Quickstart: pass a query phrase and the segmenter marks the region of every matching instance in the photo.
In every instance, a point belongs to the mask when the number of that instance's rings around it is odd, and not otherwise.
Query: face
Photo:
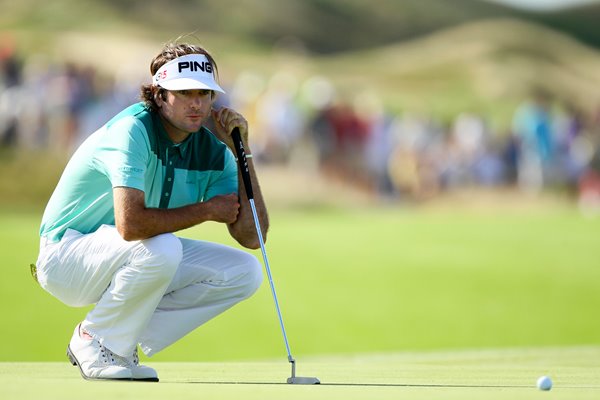
[[[156,102],[159,107],[159,113],[163,120],[166,131],[174,142],[178,142],[183,140],[191,133],[199,130],[204,120],[209,117],[213,99],[211,90],[194,89],[193,90],[165,91],[166,95],[164,99],[159,96],[156,97]]]

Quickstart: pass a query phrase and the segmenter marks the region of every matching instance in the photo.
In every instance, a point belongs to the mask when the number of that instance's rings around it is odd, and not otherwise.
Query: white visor
[[[161,67],[153,77],[153,83],[162,87],[168,90],[180,90],[203,89],[214,90],[222,93],[226,92],[215,82],[214,69],[212,64],[205,55],[199,54],[190,54],[172,60]]]

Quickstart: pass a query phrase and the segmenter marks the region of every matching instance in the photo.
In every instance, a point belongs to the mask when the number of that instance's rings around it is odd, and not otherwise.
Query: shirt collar
[[[194,135],[202,131],[205,127],[200,127],[199,131],[195,132],[190,135],[182,142],[178,143],[174,143],[169,137],[157,111],[153,116],[155,129],[157,130],[159,139],[165,147],[173,151],[177,151],[180,157],[184,158],[187,153],[189,148],[191,147],[191,143]]]

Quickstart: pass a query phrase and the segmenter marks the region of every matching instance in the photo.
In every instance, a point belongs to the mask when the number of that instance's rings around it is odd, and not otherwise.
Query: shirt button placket
[[[166,166],[165,175],[165,179],[163,187],[163,197],[161,201],[161,208],[167,208],[169,203],[170,194],[172,193],[173,182],[174,178],[174,169],[172,160],[168,160]],[[167,157],[169,155],[167,152]]]

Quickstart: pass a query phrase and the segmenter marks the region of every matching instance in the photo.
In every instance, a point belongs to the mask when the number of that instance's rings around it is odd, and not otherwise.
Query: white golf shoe
[[[95,379],[118,380],[133,380],[133,372],[129,360],[115,354],[101,344],[95,339],[83,339],[80,335],[80,327],[78,324],[67,349],[67,355],[72,364],[79,367],[81,374],[84,379],[97,380]]]
[[[156,370],[150,367],[139,364],[139,358],[137,348],[136,348],[130,361],[130,367],[132,371],[132,379],[138,381],[143,381],[158,382],[159,380],[158,375]]]

